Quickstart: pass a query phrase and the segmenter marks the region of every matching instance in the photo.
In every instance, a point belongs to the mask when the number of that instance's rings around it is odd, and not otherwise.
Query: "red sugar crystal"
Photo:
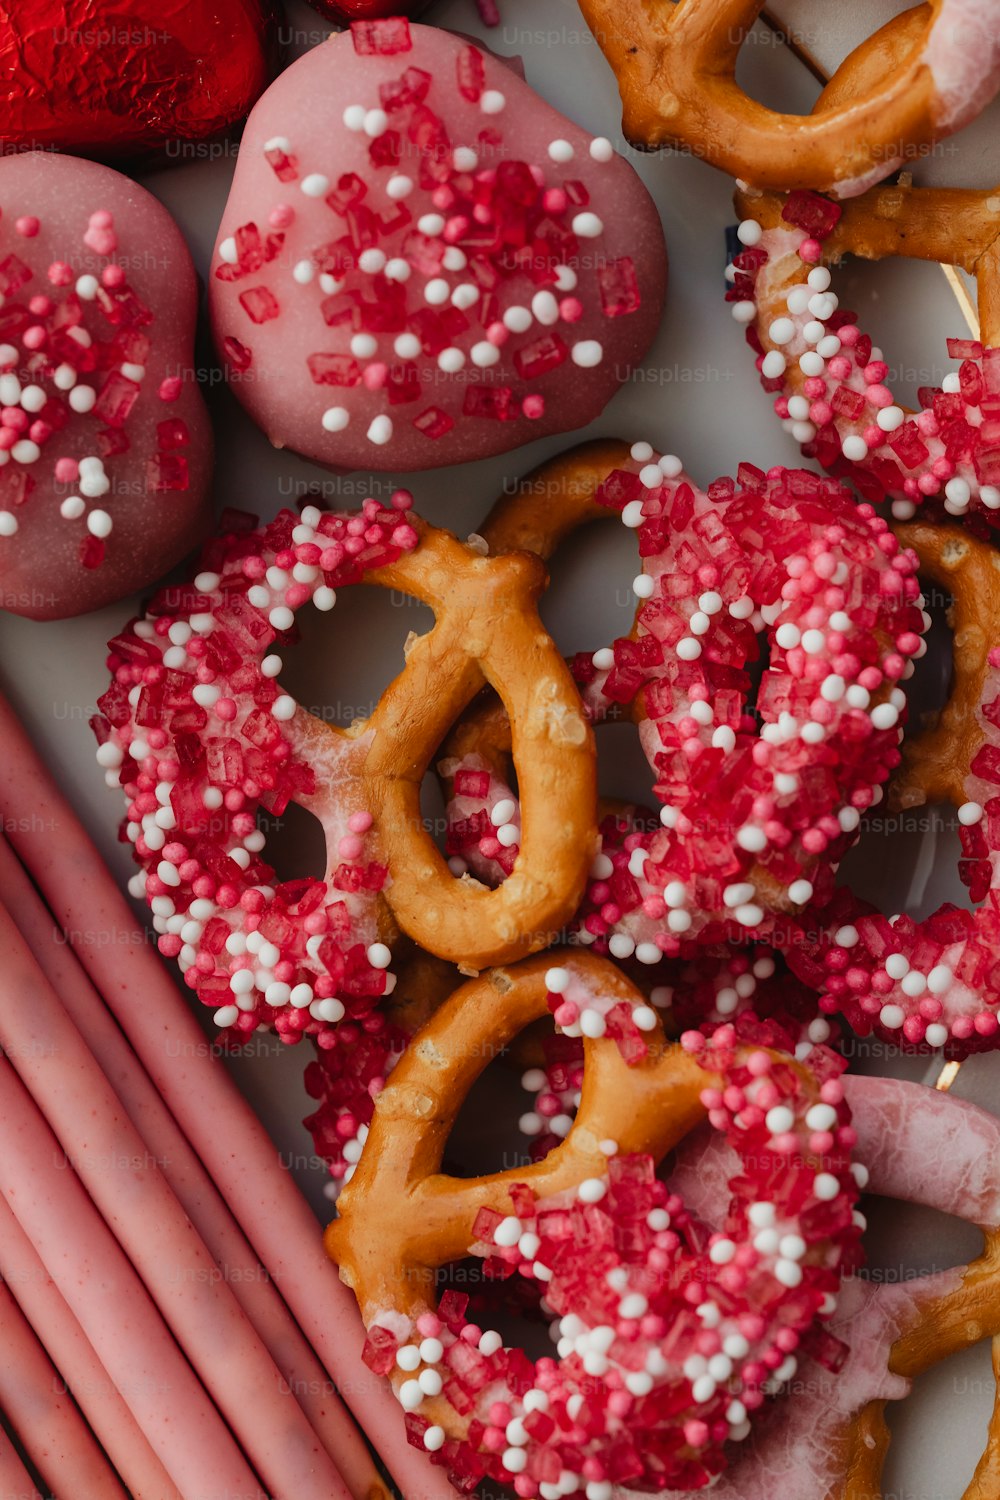
[[[141,393],[140,385],[116,371],[109,376],[101,390],[93,410],[94,418],[112,427],[119,427],[124,425]]]
[[[599,268],[597,274],[603,313],[609,317],[618,317],[638,311],[641,303],[639,288],[633,262],[630,257],[620,257]]]
[[[843,212],[843,206],[811,190],[793,190],[788,196],[782,210],[782,219],[802,229],[813,238],[822,240],[833,232]]]
[[[349,24],[355,52],[359,55],[397,55],[413,49],[408,20],[400,15],[381,19],[354,21]]]
[[[520,376],[527,380],[536,379],[565,362],[568,357],[568,350],[563,340],[554,332],[542,336],[529,345],[517,351],[514,355],[514,364]]]
[[[82,566],[88,569],[95,569],[103,563],[106,549],[104,540],[88,534],[80,544],[80,559]]]
[[[286,182],[295,180],[299,174],[295,158],[279,148],[273,147],[264,151],[265,159],[271,167],[279,181]]]
[[[846,386],[839,386],[834,393],[831,404],[835,412],[853,421],[859,420],[866,407],[866,402],[864,397],[861,393]]]
[[[332,353],[316,353],[308,356],[306,361],[312,379],[316,384],[349,387],[358,385],[361,380],[361,370],[356,360],[347,355]]]
[[[147,466],[147,488],[159,492],[186,492],[189,487],[189,471],[187,458],[180,454],[161,452],[150,457]]]
[[[463,405],[464,415],[502,420],[515,420],[519,414],[519,408],[512,389],[506,386],[469,386],[466,392]]]
[[[890,438],[888,443],[904,467],[912,469],[917,467],[927,460],[929,452],[914,421],[905,422]]]
[[[162,450],[168,450],[189,445],[190,439],[190,434],[186,423],[181,419],[168,419],[157,424],[157,435],[158,447]]]
[[[460,94],[471,102],[479,102],[485,86],[485,70],[483,57],[477,48],[470,46],[461,51],[456,58],[457,87]]]
[[[12,296],[34,276],[30,268],[13,253],[9,253],[0,264],[0,291],[5,296]]]
[[[454,427],[454,419],[447,413],[437,407],[433,406],[426,409],[413,420],[413,425],[426,436],[434,440],[443,436]]]
[[[379,1376],[387,1376],[394,1369],[398,1342],[393,1334],[387,1329],[375,1324],[368,1332],[362,1352],[362,1359],[366,1366]]]
[[[418,104],[427,96],[432,80],[431,74],[422,69],[409,66],[398,79],[383,83],[379,87],[379,95],[382,106],[388,112]]]
[[[245,311],[255,324],[262,324],[279,316],[280,308],[276,298],[266,286],[260,285],[240,293],[239,300]]]
[[[455,773],[454,782],[454,791],[456,795],[474,798],[484,798],[488,795],[490,784],[490,777],[488,772],[468,769],[462,769]]]
[[[238,339],[232,336],[226,336],[223,341],[223,351],[227,359],[240,371],[246,370],[252,363],[252,351]]]

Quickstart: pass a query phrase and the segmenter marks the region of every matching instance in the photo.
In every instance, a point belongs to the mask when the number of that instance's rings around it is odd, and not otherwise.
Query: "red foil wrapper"
[[[0,8],[0,142],[3,150],[47,147],[110,160],[161,147],[183,160],[196,146],[244,118],[269,81],[276,58],[276,30],[271,0],[66,0],[33,0],[27,4]]]

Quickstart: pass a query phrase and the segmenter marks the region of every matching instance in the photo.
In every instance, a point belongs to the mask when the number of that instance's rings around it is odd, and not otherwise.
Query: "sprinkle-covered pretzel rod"
[[[351,1297],[332,1272],[316,1230],[316,1220],[290,1175],[282,1168],[267,1132],[207,1044],[203,1033],[151,950],[138,940],[103,947],[82,939],[79,952],[89,975],[135,1049],[155,1085],[209,1171],[316,1352],[367,1433],[376,1439],[379,1452],[408,1500],[444,1500],[455,1492],[397,1430],[393,1397],[360,1361],[365,1333]],[[11,842],[44,895],[57,923],[68,931],[135,933],[135,918],[78,819],[42,763],[6,700],[0,695],[0,736],[6,752],[0,760],[0,806]],[[21,820],[13,815],[16,808],[31,808],[37,817]],[[147,1004],[134,1005],[135,994],[142,993]]]
[[[72,945],[56,938],[55,924],[6,840],[0,834],[0,884],[8,908],[32,954],[102,1068],[153,1158],[161,1164],[161,1169],[258,1335],[356,1499],[367,1500],[379,1478],[364,1442],[278,1292],[262,1268],[227,1205],[80,966]]]

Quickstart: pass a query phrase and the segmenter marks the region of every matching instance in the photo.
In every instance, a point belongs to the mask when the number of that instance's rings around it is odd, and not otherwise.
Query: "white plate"
[[[662,211],[672,264],[666,315],[648,359],[583,436],[647,437],[660,451],[675,451],[704,483],[747,460],[762,466],[801,462],[797,449],[772,417],[739,330],[724,305],[725,226],[733,221],[730,182],[690,155],[628,152]],[[41,624],[0,615],[0,656],[4,686],[108,861],[124,882],[131,870],[128,852],[115,840],[122,799],[103,786],[87,721],[106,685],[105,643],[136,608],[133,600],[79,620]],[[481,28],[471,0],[438,0],[428,19],[479,35],[499,52],[522,54],[529,83],[577,123],[622,145],[617,85],[571,0],[501,0],[504,24],[491,34]],[[890,1419],[896,1435],[886,1470],[885,1494],[903,1500],[954,1500],[967,1482],[981,1445],[994,1390],[987,1345],[929,1373]],[[846,301],[881,342],[904,398],[919,384],[938,384],[948,367],[945,338],[965,331],[941,269],[900,262],[841,274]],[[308,462],[274,451],[219,384],[215,366],[202,371],[218,431],[217,503],[252,509],[266,519],[314,485],[330,505],[354,505],[366,494],[385,495],[408,477],[402,474],[336,479]],[[346,720],[363,711],[401,664],[402,641],[422,618],[377,590],[354,590],[325,619],[330,658],[308,664],[316,704],[339,705]],[[559,562],[546,618],[563,650],[594,648],[626,629],[635,564],[626,535],[604,529],[569,546]],[[322,1219],[329,1216],[323,1176],[299,1121],[311,1106],[300,1084],[305,1051],[288,1051],[261,1034],[233,1068]],[[889,901],[964,899],[953,864],[954,832],[939,830],[901,836],[867,834],[857,864],[867,871],[867,892]],[[414,478],[412,485],[420,513],[463,534],[474,529],[505,482],[570,443],[554,437],[508,456]],[[142,179],[177,217],[204,276],[232,172],[235,148],[212,145]],[[975,1253],[977,1235],[927,1212],[874,1214],[871,1263],[887,1279],[956,1263]],[[772,9],[782,28],[830,68],[878,20],[902,6],[894,0],[832,8],[827,0],[777,0]],[[771,33],[759,27],[744,48],[740,74],[749,89],[785,108],[806,111],[818,91],[814,78]],[[996,107],[971,129],[918,165],[918,180],[980,186],[1000,178]],[[953,1091],[996,1109],[1000,1059],[993,1055],[965,1064]],[[649,796],[620,740],[601,754],[606,789]],[[284,38],[294,53],[316,44],[329,28],[300,0],[292,0]],[[914,1077],[934,1076],[926,1064],[860,1046],[857,1066]],[[923,679],[946,681],[947,662],[929,657]]]

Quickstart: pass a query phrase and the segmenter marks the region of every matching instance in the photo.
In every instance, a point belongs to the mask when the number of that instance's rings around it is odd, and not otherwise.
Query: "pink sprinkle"
[[[15,220],[15,228],[18,234],[26,238],[33,238],[39,233],[40,227],[40,220],[34,216],[29,215],[20,217]]]
[[[159,400],[169,403],[175,402],[180,396],[182,389],[182,379],[177,376],[167,376],[161,383],[158,389]]]
[[[79,477],[78,461],[70,457],[65,456],[57,459],[54,468],[54,473],[56,480],[62,483],[74,483]]]
[[[358,811],[350,815],[348,822],[348,827],[355,833],[362,834],[366,832],[372,827],[373,819],[371,814],[366,811]]]
[[[280,229],[288,227],[295,220],[295,211],[290,204],[279,203],[269,212],[268,221],[272,227]]]

